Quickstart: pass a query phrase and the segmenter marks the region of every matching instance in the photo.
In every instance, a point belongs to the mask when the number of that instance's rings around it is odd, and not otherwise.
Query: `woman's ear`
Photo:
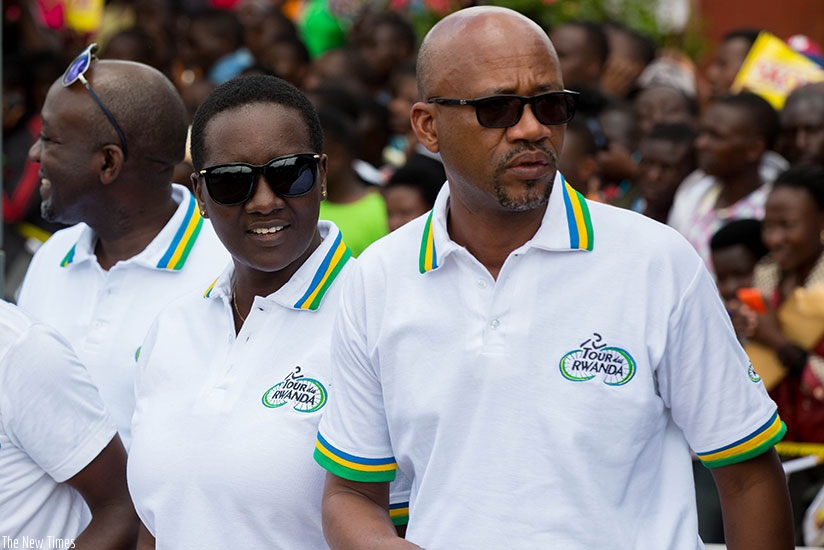
[[[204,196],[204,191],[203,187],[200,183],[200,179],[197,172],[192,172],[190,176],[191,187],[198,203],[200,213],[203,218],[208,218],[208,213],[205,207],[206,202]]]

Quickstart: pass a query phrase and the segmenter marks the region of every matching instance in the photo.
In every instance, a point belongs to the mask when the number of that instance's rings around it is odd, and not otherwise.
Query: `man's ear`
[[[118,145],[108,144],[103,147],[100,152],[100,166],[99,170],[100,176],[100,181],[104,184],[109,184],[117,180],[122,170],[125,161],[122,149]]]
[[[438,153],[439,149],[436,120],[434,114],[435,105],[422,102],[418,102],[413,105],[411,112],[411,124],[418,141],[432,153]]]

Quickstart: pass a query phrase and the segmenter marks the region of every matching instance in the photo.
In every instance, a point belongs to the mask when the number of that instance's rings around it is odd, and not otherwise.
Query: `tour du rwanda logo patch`
[[[592,337],[579,344],[580,348],[566,353],[562,358],[559,365],[561,373],[567,380],[578,382],[590,381],[598,377],[606,384],[612,386],[620,386],[629,382],[636,373],[636,364],[633,358],[626,350],[606,344],[599,333],[593,333]]]
[[[760,376],[758,375],[753,366],[750,362],[748,369],[748,374],[751,381],[756,383],[761,381],[762,380]]]
[[[293,372],[287,375],[283,381],[279,382],[267,390],[262,397],[262,404],[269,408],[278,408],[288,404],[296,411],[304,413],[310,413],[318,411],[327,403],[328,393],[322,382],[312,378],[307,378],[302,375],[300,366],[296,366]]]

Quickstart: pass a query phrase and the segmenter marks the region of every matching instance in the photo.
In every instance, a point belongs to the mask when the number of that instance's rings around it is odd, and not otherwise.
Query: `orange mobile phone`
[[[741,288],[737,290],[736,294],[739,300],[746,305],[758,313],[766,313],[767,308],[762,295],[758,289],[752,288]]]

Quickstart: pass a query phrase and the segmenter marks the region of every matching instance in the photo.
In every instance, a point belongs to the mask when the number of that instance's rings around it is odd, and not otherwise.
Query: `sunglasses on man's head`
[[[120,140],[125,161],[128,156],[126,141],[124,133],[110,112],[104,105],[98,96],[91,87],[84,74],[90,67],[92,60],[97,59],[95,55],[98,49],[98,45],[92,42],[68,67],[62,77],[62,86],[67,87],[79,80],[91,94],[94,99],[101,109],[106,117],[117,133]]]
[[[577,92],[567,90],[544,93],[529,97],[507,94],[495,95],[474,99],[457,99],[436,97],[428,99],[426,103],[432,103],[448,106],[460,106],[467,105],[475,108],[476,117],[480,125],[487,128],[504,128],[516,125],[520,121],[525,104],[531,105],[534,115],[541,124],[548,125],[558,125],[568,123],[573,117],[575,112]]]
[[[253,196],[259,176],[263,174],[273,192],[282,197],[291,198],[305,195],[313,188],[317,180],[320,155],[315,153],[299,153],[275,158],[262,165],[255,165],[244,163],[232,163],[216,165],[202,169],[198,174],[204,178],[207,191],[214,202],[224,206],[231,206],[244,203]]]

